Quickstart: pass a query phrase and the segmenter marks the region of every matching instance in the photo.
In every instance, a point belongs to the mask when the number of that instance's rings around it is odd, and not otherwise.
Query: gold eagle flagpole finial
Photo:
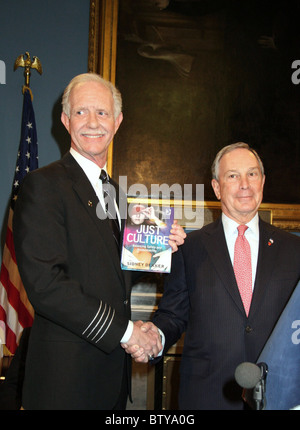
[[[42,72],[42,66],[40,61],[38,57],[34,56],[33,57],[33,62],[31,59],[29,52],[26,52],[24,56],[23,54],[19,56],[18,56],[15,62],[14,67],[14,71],[19,67],[24,67],[25,84],[23,87],[23,94],[26,88],[27,89],[29,90],[31,94],[31,99],[32,97],[32,93],[30,89],[30,83],[31,69],[36,69],[39,73],[41,76]]]

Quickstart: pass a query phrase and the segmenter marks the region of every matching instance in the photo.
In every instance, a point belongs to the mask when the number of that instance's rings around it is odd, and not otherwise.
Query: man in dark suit
[[[179,409],[240,409],[244,407],[241,395],[241,389],[234,380],[235,369],[242,362],[256,362],[278,319],[289,299],[300,278],[300,238],[280,230],[260,219],[257,212],[262,200],[265,177],[262,163],[256,152],[242,142],[224,147],[217,156],[212,168],[213,174],[212,185],[217,198],[221,200],[222,214],[220,219],[188,235],[185,243],[174,256],[171,273],[166,282],[162,299],[153,319],[154,324],[161,329],[165,336],[165,352],[185,333],[184,346],[181,362],[179,404]],[[249,313],[244,307],[234,271],[235,245],[238,225],[247,225],[245,236],[251,247],[251,274],[250,278],[252,298]],[[132,353],[137,361],[147,361],[142,349]]]
[[[106,166],[108,148],[122,120],[122,105],[120,93],[113,85],[94,74],[83,74],[74,78],[64,92],[62,120],[71,137],[71,150],[61,160],[28,174],[23,182],[15,208],[13,227],[16,255],[21,277],[35,312],[35,316],[28,347],[23,394],[23,408],[28,409],[124,409],[130,389],[130,358],[119,343],[125,341],[131,344],[143,345],[149,355],[156,355],[161,346],[158,331],[152,324],[146,333],[140,328],[141,322],[130,322],[131,272],[122,272],[120,265],[120,248],[105,211],[104,185],[99,178],[101,172]],[[176,225],[170,238],[173,251],[182,242],[183,230]],[[124,220],[116,207],[108,209],[113,212],[122,232]],[[117,184],[111,181],[115,189],[115,199],[127,199],[118,188]]]

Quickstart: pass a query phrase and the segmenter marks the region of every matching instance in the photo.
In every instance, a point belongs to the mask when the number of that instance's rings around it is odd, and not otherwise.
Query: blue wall
[[[69,138],[60,122],[61,103],[61,96],[64,89],[73,76],[87,71],[88,61],[89,5],[89,0],[0,0],[0,60],[4,61],[6,68],[6,84],[0,84],[0,207],[1,251],[5,237],[7,213],[20,137],[20,128],[23,102],[22,87],[24,83],[24,68],[19,68],[14,72],[14,62],[19,55],[28,51],[32,57],[36,56],[41,60],[44,74],[40,75],[36,70],[32,70],[30,85],[34,96],[33,103],[35,113],[39,146],[39,166],[41,167],[59,158],[69,147]]]

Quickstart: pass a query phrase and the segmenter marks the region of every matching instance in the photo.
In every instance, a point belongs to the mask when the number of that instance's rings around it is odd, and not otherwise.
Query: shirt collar
[[[85,173],[92,185],[96,185],[99,179],[100,173],[102,169],[99,166],[92,161],[88,159],[75,150],[71,147],[70,150],[71,155],[73,156]],[[106,165],[102,168],[106,171]]]
[[[223,213],[222,214],[222,221],[225,233],[230,235],[231,234],[236,234],[238,225],[239,225],[237,222],[227,216]],[[259,234],[259,220],[258,213],[256,213],[256,215],[246,224],[248,227],[249,232],[253,233],[255,236]]]

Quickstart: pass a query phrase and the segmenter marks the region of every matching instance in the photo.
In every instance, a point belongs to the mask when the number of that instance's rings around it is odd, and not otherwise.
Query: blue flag
[[[27,173],[38,168],[38,149],[36,125],[34,112],[30,93],[29,89],[25,89],[23,103],[23,109],[21,131],[21,136],[16,166],[15,175],[13,183],[11,199],[11,207],[14,208],[14,203],[17,197],[18,191],[23,179]]]
[[[257,362],[265,362],[268,366],[268,372],[266,382],[266,405],[265,410],[288,410],[300,405],[300,282],[299,282],[265,346]]]

